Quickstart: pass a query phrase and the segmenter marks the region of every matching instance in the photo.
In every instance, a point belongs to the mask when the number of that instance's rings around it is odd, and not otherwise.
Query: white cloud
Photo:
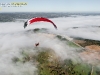
[[[75,54],[75,49],[71,47],[70,47],[66,44],[65,43],[60,41],[55,38],[56,39],[52,39],[52,37],[41,34],[37,34],[29,32],[26,33],[27,30],[37,28],[47,28],[49,29],[49,33],[55,34],[59,34],[63,36],[64,35],[69,36],[80,37],[90,39],[100,40],[100,29],[97,27],[95,26],[100,26],[100,16],[79,16],[75,17],[67,17],[53,18],[53,19],[51,18],[55,23],[58,27],[58,30],[54,30],[56,29],[51,25],[53,24],[41,22],[39,23],[34,23],[34,25],[32,25],[28,26],[25,30],[23,27],[23,23],[21,22],[10,22],[0,23],[0,74],[5,75],[26,75],[22,73],[26,72],[30,74],[28,75],[32,75],[33,73],[36,69],[36,65],[33,66],[30,62],[24,64],[18,64],[17,66],[13,64],[11,59],[15,56],[20,56],[20,48],[31,48],[29,51],[30,53],[32,50],[34,51],[32,48],[34,48],[35,44],[35,43],[39,42],[40,43],[40,47],[48,47],[53,49],[57,55],[64,59],[69,58],[75,57],[77,54],[76,52]],[[79,27],[75,29],[73,27]]]

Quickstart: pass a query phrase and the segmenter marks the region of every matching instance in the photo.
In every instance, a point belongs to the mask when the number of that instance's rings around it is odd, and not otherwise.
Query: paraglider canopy
[[[49,18],[40,17],[37,17],[30,19],[24,23],[24,28],[28,27],[26,26],[29,25],[35,22],[41,22],[39,21],[50,22],[52,25],[53,23],[53,27],[54,25],[55,29],[57,29],[57,27],[54,23],[54,22],[48,19]]]

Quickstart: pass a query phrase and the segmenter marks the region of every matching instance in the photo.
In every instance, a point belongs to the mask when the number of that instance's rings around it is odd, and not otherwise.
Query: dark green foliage
[[[49,56],[48,52],[44,51],[42,52],[40,52],[36,58],[36,59],[40,64],[47,63],[48,62],[48,58]]]
[[[17,57],[15,57],[11,60],[16,63],[17,62],[21,60]]]
[[[71,47],[80,47],[78,46],[72,42],[66,39],[66,38],[59,35],[55,36],[60,40],[66,43],[66,45],[70,46]]]
[[[39,30],[41,29],[37,28],[32,31],[36,32],[41,31]]]
[[[19,57],[15,57],[11,60],[15,63],[20,62],[23,64],[27,62],[32,61],[33,64],[35,60],[38,64],[37,66],[38,70],[38,75],[91,75],[92,67],[92,65],[85,63],[82,62],[78,63],[80,62],[75,62],[70,59],[67,59],[63,61],[58,58],[53,54],[52,53],[51,49],[47,48],[36,48],[37,50],[39,49],[43,49],[42,51],[38,51],[38,54],[34,55],[34,54],[30,56],[30,53],[27,53],[27,50],[26,52],[24,51],[21,52],[22,57],[18,58]],[[92,75],[99,75],[100,73],[98,69],[97,71],[95,67],[93,69]],[[48,60],[51,58],[52,55],[52,61]]]
[[[59,40],[64,41],[69,41],[67,39],[59,35],[56,36]]]
[[[39,71],[39,75],[89,75],[90,74],[91,75],[92,65],[91,65],[84,63],[73,63],[75,62],[70,59],[66,59],[65,61],[58,62],[60,61],[56,60],[52,61],[53,62],[48,61],[48,57],[47,59],[48,55],[46,52],[43,52],[38,55],[39,56],[39,60],[37,60],[39,63],[38,67]],[[96,71],[94,69],[93,74],[93,75],[97,75]],[[42,57],[42,61],[41,59]],[[44,60],[44,64],[43,62]]]
[[[33,29],[30,29],[25,32],[28,33],[40,33],[38,32],[42,33],[46,33],[45,32],[47,33],[48,32],[46,28],[37,28]]]

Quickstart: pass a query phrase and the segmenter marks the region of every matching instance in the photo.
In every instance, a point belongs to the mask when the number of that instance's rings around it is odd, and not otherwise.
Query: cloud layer
[[[35,42],[40,42],[40,47],[46,47],[50,48],[55,51],[55,53],[59,56],[64,59],[69,58],[75,57],[78,54],[76,53],[75,52],[75,48],[70,47],[63,42],[62,42],[55,38],[56,39],[53,39],[51,34],[55,34],[58,35],[58,34],[62,36],[69,36],[85,38],[87,39],[100,40],[100,27],[99,29],[100,23],[100,16],[78,16],[74,17],[65,17],[53,18],[49,18],[58,26],[58,30],[54,30],[56,29],[49,23],[43,22],[35,23],[29,26],[25,29],[23,27],[23,22],[10,22],[0,23],[0,74],[5,75],[25,75],[26,72],[27,74],[32,75],[36,70],[36,65],[34,65],[29,62],[25,63],[24,65],[22,64],[18,64],[16,65],[12,63],[12,58],[15,56],[21,56],[20,54],[20,50],[24,48],[30,48],[29,52],[33,52],[33,54],[35,50],[32,49],[35,47]],[[29,32],[27,32],[27,30],[34,29],[36,28],[45,28],[49,29],[48,32],[48,33],[52,33],[49,35],[41,34],[37,34]]]

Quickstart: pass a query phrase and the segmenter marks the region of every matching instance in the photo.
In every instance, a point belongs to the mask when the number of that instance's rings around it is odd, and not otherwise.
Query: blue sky
[[[2,0],[1,2],[0,0],[1,5],[2,3],[6,3],[19,2],[17,3],[23,2],[27,3],[27,5],[20,7],[6,7],[8,6],[4,7],[0,5],[0,12],[100,12],[100,0]]]

